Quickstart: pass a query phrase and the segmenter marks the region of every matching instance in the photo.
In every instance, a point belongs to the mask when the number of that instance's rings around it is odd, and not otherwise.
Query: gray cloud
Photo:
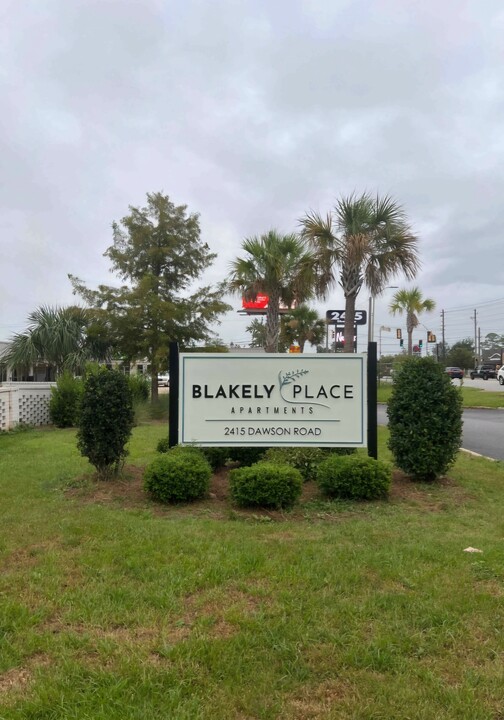
[[[204,237],[219,256],[207,279],[214,281],[223,277],[243,238],[274,226],[289,232],[309,207],[326,212],[338,195],[356,190],[389,192],[403,202],[421,238],[423,269],[417,281],[426,295],[437,300],[438,308],[478,303],[503,296],[500,206],[504,188],[504,92],[502,83],[504,14],[500,0],[433,2],[301,0],[276,2],[237,0],[166,2],[162,0],[7,2],[0,23],[0,91],[4,110],[0,118],[1,187],[0,242],[1,249],[0,338],[24,326],[27,313],[40,303],[63,304],[73,301],[66,273],[80,274],[91,286],[112,280],[102,254],[111,241],[110,223],[126,214],[129,204],[142,205],[146,192],[161,189],[201,214]],[[226,340],[245,339],[246,320],[230,313],[219,330]],[[385,322],[387,301],[377,300],[377,323]],[[333,298],[319,308],[341,306],[343,299],[336,289]]]

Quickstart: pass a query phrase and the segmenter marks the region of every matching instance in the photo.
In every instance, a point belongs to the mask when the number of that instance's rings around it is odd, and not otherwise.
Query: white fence
[[[46,425],[50,424],[49,410],[50,390],[56,384],[45,382],[8,382],[0,385],[0,431],[7,431],[12,429],[17,425],[21,423],[29,425]]]

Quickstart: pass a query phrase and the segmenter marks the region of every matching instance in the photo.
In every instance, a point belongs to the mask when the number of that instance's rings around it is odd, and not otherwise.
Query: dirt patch
[[[284,720],[307,720],[334,717],[333,713],[341,701],[348,701],[356,695],[355,689],[348,681],[342,680],[328,680],[316,686],[308,686],[298,695],[288,699],[284,709],[280,716]]]
[[[18,548],[5,558],[4,562],[0,564],[0,570],[15,567],[33,568],[40,562],[40,558],[46,554],[59,548],[59,541],[53,540],[49,540]]]
[[[138,627],[115,626],[104,627],[68,622],[58,617],[54,617],[42,624],[39,630],[53,635],[68,634],[86,638],[94,650],[87,654],[91,657],[96,654],[99,641],[110,641],[118,646],[136,647],[155,657],[159,655],[159,648],[175,645],[186,640],[194,634],[213,639],[226,639],[235,634],[239,628],[237,620],[255,612],[262,600],[239,590],[226,588],[225,592],[214,592],[189,596],[183,600],[183,608],[181,612],[173,614],[161,627]],[[22,683],[22,675],[18,679],[18,684]],[[13,677],[9,682],[15,682]]]
[[[28,683],[31,679],[33,673],[27,668],[23,667],[21,668],[13,668],[2,675],[0,675],[0,696],[9,692],[20,692]]]
[[[38,653],[28,658],[24,666],[20,667],[15,667],[0,675],[0,697],[3,701],[8,694],[18,694],[24,692],[31,681],[32,681],[35,670],[40,667],[48,666],[51,663],[49,657],[43,653]]]
[[[454,503],[458,504],[469,499],[470,495],[449,477],[443,477],[434,482],[414,482],[400,470],[394,470],[389,497],[389,502],[396,503],[405,503],[414,506],[419,506],[426,510],[440,511],[446,508],[448,504]]]
[[[66,492],[67,497],[81,503],[96,503],[124,509],[145,509],[156,515],[173,519],[188,516],[228,520],[237,519],[257,521],[314,520],[339,521],[369,507],[370,503],[362,504],[355,503],[354,510],[334,505],[334,511],[328,511],[328,498],[324,498],[315,482],[304,483],[300,500],[294,509],[287,511],[257,508],[247,509],[237,508],[232,504],[229,491],[229,468],[223,468],[212,475],[208,497],[190,504],[164,505],[152,501],[143,488],[143,468],[126,466],[121,478],[109,481],[102,481],[87,477],[77,480]],[[415,483],[402,472],[395,470],[388,502],[394,504],[404,504],[433,511],[441,511],[450,505],[467,500],[468,494],[447,476],[433,483]],[[324,506],[317,507],[318,502]]]

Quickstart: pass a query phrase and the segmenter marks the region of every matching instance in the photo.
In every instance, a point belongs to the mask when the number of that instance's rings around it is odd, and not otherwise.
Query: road
[[[464,380],[463,386],[469,388],[474,388],[492,392],[504,392],[504,385],[500,385],[498,379],[489,379],[485,381],[481,378],[470,379],[470,377],[465,377]],[[455,387],[460,387],[460,380],[456,379],[451,381]],[[391,378],[383,378],[383,382],[391,382]]]
[[[464,380],[464,387],[481,389],[486,391],[499,392],[504,392],[504,385],[500,385],[498,379],[489,379],[485,381],[481,378],[476,378],[472,381],[468,376]],[[458,380],[453,380],[453,385],[460,386],[460,381]]]
[[[494,409],[482,409],[473,408],[464,410],[463,415],[464,424],[462,448],[472,451],[497,460],[504,460],[504,410]],[[387,425],[386,405],[378,405],[378,424]]]

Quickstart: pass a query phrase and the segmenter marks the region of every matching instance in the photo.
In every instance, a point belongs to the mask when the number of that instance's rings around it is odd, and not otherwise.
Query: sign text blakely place
[[[204,445],[287,445],[346,446],[357,447],[366,445],[366,356],[355,354],[321,354],[313,355],[259,354],[255,355],[211,354],[180,354],[180,443],[185,444],[194,443]]]

